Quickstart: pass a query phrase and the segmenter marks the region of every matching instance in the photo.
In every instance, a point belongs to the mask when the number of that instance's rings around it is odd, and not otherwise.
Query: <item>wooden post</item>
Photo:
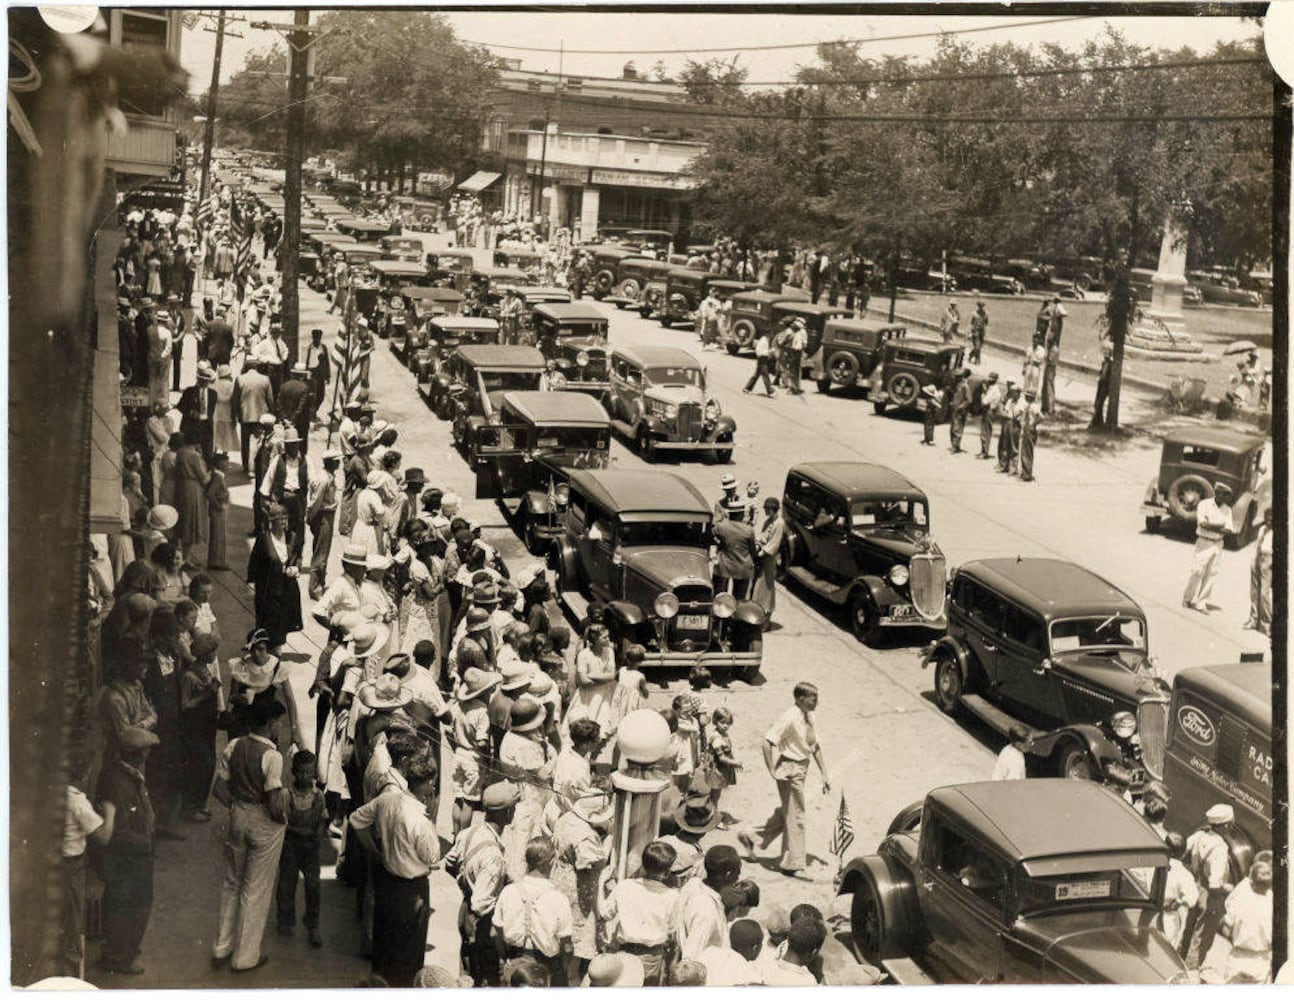
[[[308,84],[307,68],[308,48],[311,38],[307,32],[297,31],[289,35],[290,62],[284,193],[284,226],[282,238],[282,304],[284,335],[293,365],[299,361],[299,314],[298,257],[300,242],[302,161],[304,156],[305,102]],[[294,25],[301,28],[309,25],[309,10],[299,8],[294,11]]]

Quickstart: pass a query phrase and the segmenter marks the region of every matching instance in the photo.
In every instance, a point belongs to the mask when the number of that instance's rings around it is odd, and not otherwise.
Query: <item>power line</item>
[[[980,26],[976,27],[897,35],[764,45],[703,48],[608,50],[586,49],[562,49],[546,47],[509,45],[460,39],[462,44],[502,50],[573,55],[661,55],[786,50],[801,48],[815,48],[822,45],[863,44],[892,41],[910,40],[1054,24],[1093,19],[1090,15],[1067,17]]]

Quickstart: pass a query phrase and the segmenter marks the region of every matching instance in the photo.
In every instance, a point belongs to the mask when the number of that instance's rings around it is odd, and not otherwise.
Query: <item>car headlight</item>
[[[677,615],[679,610],[679,602],[677,597],[674,593],[667,591],[657,595],[653,605],[654,612],[659,618],[670,619]]]
[[[721,415],[721,407],[717,400],[711,399],[706,403],[705,410],[705,416],[707,420],[714,421]]]
[[[890,582],[897,586],[902,586],[908,583],[910,575],[907,565],[897,564],[889,571],[889,578]]]
[[[590,358],[587,352],[581,350],[576,356],[575,361],[577,366],[582,368],[587,366],[590,362]]]
[[[1125,711],[1114,713],[1110,720],[1111,729],[1115,735],[1122,739],[1129,739],[1137,731],[1137,720],[1133,713]]]
[[[732,617],[736,610],[737,602],[735,598],[731,593],[725,592],[721,592],[715,596],[713,603],[713,613],[715,617],[722,619]]]

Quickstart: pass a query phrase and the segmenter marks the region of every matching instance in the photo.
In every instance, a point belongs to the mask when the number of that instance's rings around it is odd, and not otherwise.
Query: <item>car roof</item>
[[[604,408],[592,395],[576,392],[514,391],[503,395],[504,402],[524,418],[536,424],[556,424],[563,425],[609,427],[610,420]]]
[[[962,564],[957,572],[971,576],[1015,603],[1038,612],[1047,620],[1077,616],[1122,613],[1144,618],[1144,612],[1134,600],[1105,579],[1077,564],[1060,559],[1018,556],[976,560]]]
[[[571,302],[569,303],[544,303],[536,306],[534,312],[560,322],[571,320],[599,320],[607,323],[607,318],[598,308],[583,302]]]
[[[626,258],[621,261],[621,265],[630,264],[633,266],[643,268],[649,271],[668,271],[674,267],[666,261],[642,256],[638,257]]]
[[[424,265],[413,262],[392,260],[376,260],[369,266],[380,273],[399,274],[414,274],[421,275],[427,273]]]
[[[536,250],[528,248],[499,248],[496,252],[511,258],[515,257],[534,258],[539,258],[544,255]]]
[[[702,365],[695,356],[683,349],[671,346],[659,345],[641,345],[630,347],[618,347],[613,351],[613,355],[619,355],[634,363],[645,367],[660,366],[683,367],[701,369]]]
[[[498,331],[498,324],[496,320],[488,317],[448,316],[436,316],[430,321],[434,326],[464,331]]]
[[[1241,716],[1252,725],[1262,730],[1270,736],[1272,727],[1272,672],[1270,663],[1258,661],[1186,668],[1176,674],[1173,681],[1174,689],[1200,694],[1218,705]]]
[[[932,354],[943,353],[953,353],[963,348],[956,344],[948,344],[930,339],[906,337],[900,340],[887,341],[886,347],[893,347],[897,349],[914,349]]]
[[[653,229],[631,229],[626,231],[625,236],[641,235],[662,236],[673,237],[673,233],[669,231]]]
[[[833,317],[827,320],[826,331],[839,330],[854,332],[881,332],[887,330],[906,330],[905,324],[879,322],[863,319]]]
[[[757,290],[759,286],[755,283],[736,279],[726,278],[715,278],[707,282],[707,286],[713,288],[734,288],[740,290]]]
[[[1127,802],[1098,783],[1064,778],[1047,778],[1012,781],[991,781],[943,787],[930,792],[926,799],[954,816],[1002,853],[1022,861],[1078,855],[1121,853],[1164,854],[1167,849],[1163,840]]]
[[[611,512],[641,511],[678,512],[694,514],[709,520],[711,516],[710,506],[694,485],[677,475],[653,470],[581,470],[571,474],[571,482],[579,491]]]
[[[570,301],[571,294],[568,289],[555,286],[523,286],[518,289],[525,298],[541,298],[545,296],[555,296],[557,301]]]
[[[593,252],[595,256],[615,256],[620,258],[635,257],[643,256],[638,249],[631,249],[622,245],[608,245]]]
[[[774,307],[777,311],[808,315],[829,317],[839,315],[849,315],[851,311],[841,307],[818,304],[796,300],[777,302]]]
[[[751,290],[734,294],[731,299],[763,303],[800,301],[781,293],[777,293],[761,290]]]
[[[502,280],[506,279],[519,280],[529,279],[530,273],[519,268],[488,265],[474,268],[475,273],[483,275],[493,280]]]
[[[668,277],[689,278],[701,279],[711,272],[695,268],[677,267],[671,267],[668,272]]]
[[[461,293],[454,289],[436,286],[421,286],[411,285],[402,287],[399,291],[405,296],[418,299],[437,301],[461,302],[464,297]]]
[[[925,497],[924,492],[904,476],[885,466],[862,462],[831,461],[800,464],[790,469],[788,473],[803,477],[821,486],[830,492],[846,498],[865,495],[871,497]]]
[[[500,368],[513,369],[530,368],[541,370],[546,366],[543,354],[537,348],[515,345],[481,344],[460,346],[457,350],[464,360],[476,368]]]
[[[1165,435],[1164,444],[1201,446],[1223,451],[1242,452],[1261,447],[1266,444],[1267,438],[1261,435],[1224,428],[1201,426],[1177,429]]]

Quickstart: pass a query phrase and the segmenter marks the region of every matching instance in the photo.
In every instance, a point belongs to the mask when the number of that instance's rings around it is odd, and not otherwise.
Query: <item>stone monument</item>
[[[1157,270],[1152,279],[1152,298],[1149,308],[1143,309],[1140,321],[1128,332],[1125,348],[1132,356],[1151,357],[1162,360],[1211,360],[1187,333],[1182,312],[1183,292],[1186,286],[1186,234],[1183,226],[1170,214],[1165,220]]]

